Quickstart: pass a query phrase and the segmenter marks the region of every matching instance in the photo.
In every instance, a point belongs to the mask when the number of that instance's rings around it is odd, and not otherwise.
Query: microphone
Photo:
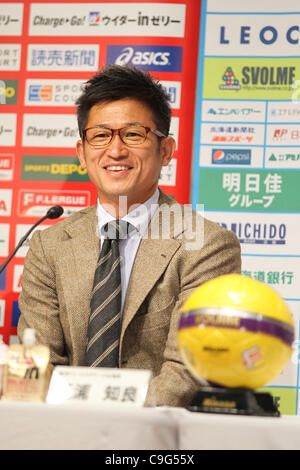
[[[64,210],[61,206],[53,206],[48,210],[44,219],[46,218],[55,219],[59,217],[63,214]],[[39,220],[38,225],[40,222]],[[43,220],[42,218],[41,220]]]
[[[52,206],[47,212],[45,216],[44,216],[33,225],[20,240],[13,252],[11,253],[4,263],[0,268],[0,274],[2,273],[7,265],[28,237],[33,230],[41,223],[47,218],[51,219],[55,219],[59,217],[63,214],[64,210],[61,206]]]

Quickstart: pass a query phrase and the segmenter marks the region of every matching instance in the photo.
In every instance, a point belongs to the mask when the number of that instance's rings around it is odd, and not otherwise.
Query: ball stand
[[[187,408],[189,411],[211,413],[216,413],[236,415],[266,416],[275,417],[280,417],[280,413],[277,406],[274,402],[272,395],[264,392],[257,392],[247,389],[230,389],[211,387],[203,387],[196,392],[190,404]]]

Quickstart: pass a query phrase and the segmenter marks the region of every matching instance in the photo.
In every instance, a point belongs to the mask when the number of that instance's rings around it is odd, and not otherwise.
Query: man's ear
[[[162,166],[167,166],[169,163],[176,149],[176,143],[174,138],[170,136],[166,137],[167,138],[162,139],[160,146],[160,152],[162,160]]]
[[[78,158],[82,169],[85,169],[86,167],[86,161],[84,153],[84,146],[82,140],[78,140],[76,144],[76,148],[77,156]]]

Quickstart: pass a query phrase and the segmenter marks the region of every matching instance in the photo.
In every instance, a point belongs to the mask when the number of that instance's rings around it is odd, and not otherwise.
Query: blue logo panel
[[[18,301],[13,301],[12,312],[11,326],[17,327],[19,319],[21,313],[18,306]]]
[[[5,291],[6,287],[6,268],[0,275],[0,289],[1,291]]]
[[[212,151],[212,164],[217,165],[250,165],[251,161],[251,149],[242,149],[238,148],[234,149],[218,148],[213,148]]]
[[[106,64],[130,65],[146,71],[181,72],[182,68],[182,47],[172,46],[150,46],[146,45],[136,46],[131,46],[118,45],[114,46],[108,46],[107,51],[107,57]]]

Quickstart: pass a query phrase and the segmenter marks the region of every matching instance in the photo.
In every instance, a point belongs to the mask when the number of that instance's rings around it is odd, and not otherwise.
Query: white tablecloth
[[[6,402],[0,402],[0,449],[8,450],[15,449],[23,450],[36,449],[78,450],[101,449],[137,450],[144,449],[176,449],[177,443],[177,433],[175,421],[166,410],[162,409],[139,408],[115,410],[111,408],[102,408],[89,405],[49,405],[36,403]]]
[[[228,415],[192,412],[182,409],[177,409],[174,415],[176,418],[179,438],[178,449],[215,450],[263,450],[300,449],[300,416],[291,416],[283,415],[280,417],[257,417],[236,415],[232,416]]]
[[[220,415],[190,412],[179,408],[146,408],[118,409],[98,407],[87,405],[52,405],[15,402],[0,402],[0,449],[46,449],[87,450],[91,449],[114,450],[200,450],[223,449],[229,450],[242,449],[264,449],[268,450],[291,449],[300,449],[300,416],[283,416],[276,418]]]

